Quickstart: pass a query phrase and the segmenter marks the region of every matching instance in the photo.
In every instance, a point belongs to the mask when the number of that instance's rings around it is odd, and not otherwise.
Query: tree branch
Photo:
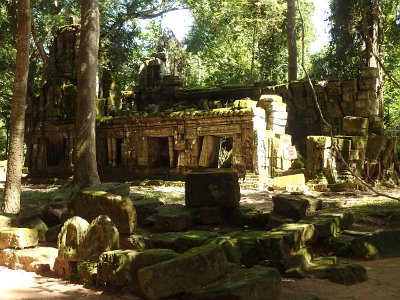
[[[34,20],[32,17],[31,32],[32,36],[36,47],[39,55],[41,58],[45,67],[48,65],[48,57],[44,49],[42,44],[39,41],[37,37],[36,29],[35,28]]]

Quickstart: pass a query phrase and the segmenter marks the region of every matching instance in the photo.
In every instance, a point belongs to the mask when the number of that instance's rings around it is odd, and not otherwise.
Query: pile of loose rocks
[[[240,191],[236,172],[218,173],[192,173],[187,176],[185,190],[185,204],[164,204],[157,199],[140,198],[129,193],[129,185],[119,183],[108,183],[75,192],[68,199],[68,209],[55,205],[61,211],[59,224],[48,227],[49,220],[42,211],[41,216],[22,223],[21,219],[4,215],[0,217],[0,264],[13,268],[20,268],[32,271],[52,269],[56,275],[88,284],[97,285],[106,284],[130,290],[135,295],[148,299],[289,299],[291,295],[282,295],[281,290],[281,276],[290,277],[313,276],[344,284],[353,284],[367,280],[366,270],[360,265],[340,265],[335,256],[315,256],[315,253],[333,253],[339,255],[352,255],[366,259],[400,255],[399,231],[395,231],[367,234],[348,230],[354,221],[351,211],[338,209],[324,209],[321,200],[302,194],[278,194],[273,197],[274,207],[272,212],[261,212],[247,206],[240,206]],[[57,247],[40,246],[52,241],[57,241]]]

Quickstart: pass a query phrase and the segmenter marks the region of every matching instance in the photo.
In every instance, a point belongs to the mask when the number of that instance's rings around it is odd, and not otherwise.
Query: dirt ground
[[[348,286],[338,284],[325,280],[311,278],[299,279],[282,278],[282,289],[283,293],[302,294],[312,294],[322,299],[358,299],[362,300],[375,299],[383,300],[388,299],[400,299],[400,287],[399,283],[400,273],[400,258],[371,261],[359,261],[342,258],[341,263],[360,263],[367,269],[369,279],[364,283]],[[49,274],[40,275],[35,273],[18,270],[12,270],[0,267],[0,299],[83,299],[95,297],[99,299],[141,299],[132,295],[127,291],[103,290],[91,289],[56,278]],[[155,194],[164,202],[169,203],[183,203],[184,187],[146,187],[138,186],[132,188],[131,192],[138,194]],[[255,207],[261,210],[270,210],[273,206],[271,198],[274,193],[267,191],[242,191],[241,203]],[[324,202],[330,205],[340,202],[340,206],[345,207],[357,205],[372,198],[378,202],[383,200],[370,194],[350,194],[325,197]],[[390,192],[394,196],[399,196],[400,191],[395,189]],[[34,189],[38,187],[25,187],[25,190]]]

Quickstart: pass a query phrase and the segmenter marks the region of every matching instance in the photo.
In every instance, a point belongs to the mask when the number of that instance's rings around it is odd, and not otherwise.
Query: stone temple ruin
[[[183,88],[181,78],[167,73],[165,54],[155,54],[145,61],[139,76],[139,85],[131,92],[120,95],[113,91],[105,70],[101,70],[103,80],[99,84],[98,114],[97,139],[97,158],[100,175],[104,178],[125,179],[139,177],[171,179],[181,178],[190,171],[219,169],[235,171],[242,177],[251,175],[262,181],[285,173],[294,166],[288,151],[292,143],[306,161],[306,174],[308,178],[326,178],[328,183],[346,182],[349,177],[349,168],[340,161],[332,149],[333,142],[339,147],[345,160],[357,174],[369,179],[394,177],[397,166],[397,138],[388,137],[384,132],[381,108],[378,100],[377,77],[376,68],[362,69],[358,79],[342,81],[315,82],[315,89],[323,115],[333,127],[333,139],[322,125],[310,85],[302,81],[272,86],[261,82],[252,85],[194,89]],[[74,114],[76,107],[76,67],[79,38],[79,26],[67,26],[58,31],[50,51],[49,77],[39,96],[28,104],[26,137],[27,151],[26,163],[31,177],[48,176],[65,177],[71,175],[73,164]]]

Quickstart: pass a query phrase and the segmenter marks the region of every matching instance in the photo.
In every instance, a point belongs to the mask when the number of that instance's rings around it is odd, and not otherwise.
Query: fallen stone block
[[[57,256],[58,252],[57,248],[49,247],[34,247],[36,248],[18,249],[6,249],[0,250],[0,265],[5,266],[11,269],[18,269],[25,270],[29,272],[38,272],[52,270],[54,265],[54,262]]]
[[[397,257],[400,256],[400,230],[386,230],[366,235],[353,239],[351,243],[352,250],[355,256],[359,258],[373,260],[373,259]]]
[[[241,262],[241,256],[240,244],[238,239],[234,238],[234,234],[232,238],[232,236],[223,236],[215,238],[210,241],[210,243],[216,245],[221,248],[224,252],[227,260],[229,262],[234,263],[239,265]]]
[[[165,248],[173,250],[180,253],[184,252],[192,248],[201,246],[206,243],[206,242],[219,236],[219,234],[214,232],[205,231],[197,230],[192,230],[184,232],[170,232],[166,233],[154,234],[145,237],[145,242],[146,248]]]
[[[159,200],[155,198],[144,198],[130,197],[133,202],[136,211],[137,217],[137,221],[140,225],[141,224],[145,222],[146,218],[158,212],[158,207],[159,207],[164,204],[164,203]]]
[[[125,183],[115,182],[106,182],[108,183],[103,183],[90,187],[84,189],[81,191],[101,191],[112,194],[118,195],[122,197],[127,197],[130,193],[130,187],[129,185]]]
[[[267,227],[265,227],[269,230],[273,229],[285,224],[290,223],[294,223],[298,221],[297,218],[291,218],[275,214],[276,213],[270,213],[268,219]]]
[[[228,269],[228,263],[225,257],[223,250],[215,245],[210,244],[192,249],[177,257],[145,268],[139,270],[138,277],[141,289],[146,298],[151,299],[161,299],[181,294],[193,289],[200,288],[221,278],[225,275]],[[171,284],[171,278],[173,278],[173,284]]]
[[[59,249],[65,247],[70,247],[78,250],[79,245],[81,244],[83,240],[86,235],[89,225],[89,223],[84,219],[80,217],[76,216],[66,221],[63,225],[58,236],[57,242],[57,246]]]
[[[96,284],[97,270],[97,262],[87,261],[82,261],[77,263],[77,275],[80,283],[82,284],[86,284],[91,286],[95,286]]]
[[[169,204],[167,205],[163,205],[158,208],[158,213],[154,215],[155,219],[155,228],[160,231],[181,231],[186,229],[194,223],[194,210],[187,207],[183,205],[177,204]]]
[[[332,267],[331,271],[329,272],[329,276],[328,278],[330,281],[346,285],[350,285],[360,283],[365,281],[368,279],[367,272],[364,267],[358,264],[351,264],[353,265],[338,266]]]
[[[118,230],[113,222],[109,217],[104,215],[101,215],[91,222],[89,226],[86,234],[81,242],[78,247],[78,255],[81,260],[85,260],[98,261],[100,256],[103,252],[112,250],[119,249],[119,234]]]
[[[198,289],[185,294],[182,299],[205,300],[230,299],[245,300],[249,299],[256,300],[274,299],[277,300],[281,299],[281,277],[279,273],[276,269],[259,266],[255,266],[248,269],[237,266],[234,266],[229,269],[225,280],[204,288]]]
[[[313,257],[312,254],[311,249],[307,247],[303,247],[305,248],[302,248],[298,251],[292,256],[288,257],[284,262],[285,268],[284,276],[289,277],[300,278],[304,278],[311,263]]]
[[[134,232],[136,228],[136,212],[132,202],[129,198],[122,198],[120,196],[102,191],[99,191],[92,189],[85,189],[74,193],[71,199],[71,209],[76,216],[80,216],[90,222],[92,221],[100,215],[108,215],[121,233],[130,234]]]
[[[303,246],[307,244],[311,244],[316,242],[317,238],[317,232],[313,225],[311,224],[288,223],[275,228],[270,231],[275,232],[281,232],[285,233],[285,232],[294,234],[293,235],[293,244],[301,246]]]
[[[239,206],[240,196],[240,189],[237,172],[222,172],[214,173],[208,172],[206,173],[191,173],[187,174],[185,184],[185,204],[189,207],[210,207],[214,206],[221,207],[230,208]]]
[[[283,194],[273,195],[272,199],[274,204],[273,212],[274,214],[296,219],[298,220],[302,218],[306,217],[314,213],[318,210],[322,209],[322,201],[314,197],[305,195]]]
[[[332,236],[333,236],[340,232],[340,231],[337,224],[334,219],[330,218],[313,217],[309,217],[309,218],[299,220],[299,223],[305,224],[309,224],[313,225],[317,232],[317,234],[318,238],[326,238]]]
[[[178,257],[177,253],[171,250],[165,249],[152,249],[143,251],[129,250],[119,250],[104,252],[101,256],[98,264],[97,273],[97,283],[108,283],[117,286],[128,286],[132,287],[136,295],[142,295],[138,282],[137,274],[140,269],[168,260]]]
[[[53,271],[57,277],[60,277],[66,279],[76,279],[77,277],[77,266],[78,262],[76,261],[71,261],[58,258],[56,258],[54,264]]]
[[[233,224],[237,226],[244,226],[254,228],[260,228],[264,229],[267,225],[270,212],[262,212],[254,208],[246,206],[240,206],[234,209],[233,209],[229,216],[229,221]]]
[[[24,228],[8,227],[0,228],[0,249],[13,248],[22,249],[24,248],[33,247],[38,245],[38,231],[34,229]]]
[[[338,235],[328,238],[326,244],[328,250],[334,253],[335,254],[333,255],[345,257],[343,256],[349,256],[352,254],[352,250],[351,246],[352,240],[356,237],[352,236],[343,234],[338,234]]]
[[[3,227],[15,227],[19,226],[20,222],[19,223],[19,219],[17,216],[10,214],[10,215],[2,213],[0,215],[0,228]]]
[[[27,223],[23,224],[22,227],[38,230],[38,241],[44,243],[42,242],[46,242],[46,234],[48,230],[48,228],[46,224],[42,219],[38,218],[32,220]]]
[[[326,209],[316,213],[315,216],[317,218],[323,218],[330,219],[334,220],[337,226],[339,232],[349,228],[354,222],[354,218],[353,214],[350,210],[336,209]]]
[[[290,233],[286,233],[262,231],[250,231],[239,234],[235,237],[239,242],[240,247],[241,251],[241,263],[247,267],[252,266],[263,260],[281,260],[287,257],[290,253],[292,249],[289,248],[285,241],[290,239]]]

